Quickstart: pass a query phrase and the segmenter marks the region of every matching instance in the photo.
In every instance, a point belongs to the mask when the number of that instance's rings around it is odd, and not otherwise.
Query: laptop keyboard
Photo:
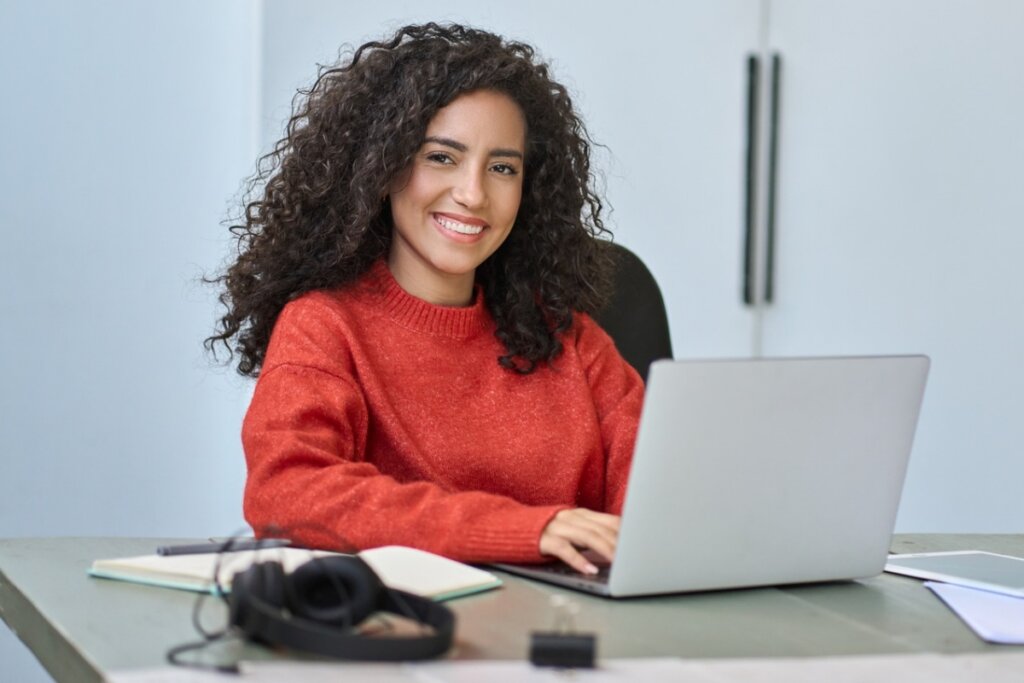
[[[574,579],[603,584],[608,582],[610,571],[610,566],[603,566],[599,567],[599,572],[595,575],[586,574],[578,571],[567,564],[561,563],[557,563],[545,567],[545,571],[555,574],[573,577]]]

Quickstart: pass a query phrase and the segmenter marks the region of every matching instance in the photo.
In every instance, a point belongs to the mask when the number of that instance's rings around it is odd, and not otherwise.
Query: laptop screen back
[[[658,361],[651,368],[610,585],[612,595],[670,592],[854,578],[879,574],[886,559],[930,363],[925,356],[878,357],[699,361]]]

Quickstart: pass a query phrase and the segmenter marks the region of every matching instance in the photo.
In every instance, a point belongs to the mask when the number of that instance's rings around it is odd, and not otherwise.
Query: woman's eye
[[[492,166],[492,170],[504,175],[515,175],[519,172],[515,167],[508,164],[497,164]]]
[[[432,152],[425,155],[426,159],[431,162],[441,164],[449,164],[454,162],[448,154],[441,152]]]

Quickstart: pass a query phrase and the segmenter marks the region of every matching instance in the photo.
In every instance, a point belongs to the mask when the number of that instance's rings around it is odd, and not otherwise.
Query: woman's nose
[[[473,169],[467,169],[460,173],[452,190],[452,195],[457,203],[468,208],[479,208],[485,205],[487,196],[483,172]]]

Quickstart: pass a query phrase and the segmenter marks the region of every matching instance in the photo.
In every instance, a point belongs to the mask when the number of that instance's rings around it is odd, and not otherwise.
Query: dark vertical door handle
[[[756,193],[757,163],[757,124],[760,59],[755,55],[749,55],[747,62],[747,113],[746,122],[747,132],[745,183],[744,248],[742,296],[745,305],[752,306],[756,304],[755,286],[756,268]]]
[[[769,134],[767,193],[765,244],[765,266],[764,301],[771,304],[774,297],[774,276],[776,229],[776,208],[779,120],[781,64],[781,56],[777,53],[772,56],[771,63],[770,111]]]

